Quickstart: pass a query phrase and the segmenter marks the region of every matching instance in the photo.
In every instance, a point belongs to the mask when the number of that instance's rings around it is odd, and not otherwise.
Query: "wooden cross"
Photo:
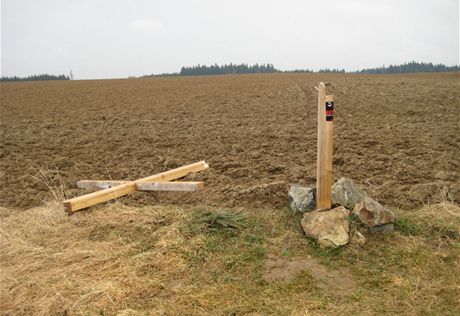
[[[115,181],[93,180],[82,180],[77,182],[78,188],[95,189],[103,189],[98,191],[74,198],[63,201],[65,210],[70,213],[107,201],[138,191],[185,191],[190,192],[200,190],[204,188],[204,182],[170,182],[170,181],[181,178],[192,172],[198,172],[209,168],[208,164],[204,161],[200,161],[195,163],[143,178],[132,181]]]

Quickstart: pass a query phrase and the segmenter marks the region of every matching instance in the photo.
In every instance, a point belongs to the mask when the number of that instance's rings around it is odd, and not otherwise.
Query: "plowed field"
[[[460,73],[446,74],[388,75],[344,75],[288,74],[182,77],[115,80],[10,83],[1,83],[1,130],[0,159],[1,205],[9,207],[26,208],[38,205],[52,196],[49,186],[58,194],[62,190],[67,198],[85,193],[76,187],[76,181],[82,179],[135,179],[200,160],[206,160],[211,167],[208,171],[187,177],[205,180],[206,189],[198,193],[137,193],[121,200],[128,204],[183,204],[254,207],[269,206],[279,207],[287,204],[287,189],[290,183],[314,183],[316,171],[316,98],[315,84],[319,81],[331,82],[328,92],[335,94],[334,145],[334,178],[350,177],[363,187],[376,199],[389,206],[409,209],[448,198],[460,203],[459,172],[459,137]]]

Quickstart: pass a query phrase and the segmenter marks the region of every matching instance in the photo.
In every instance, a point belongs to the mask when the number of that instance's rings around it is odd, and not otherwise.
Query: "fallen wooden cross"
[[[198,191],[204,188],[204,182],[170,182],[170,181],[181,178],[192,172],[198,172],[210,168],[204,160],[196,163],[184,166],[164,172],[136,180],[132,181],[81,180],[76,183],[79,188],[92,189],[100,189],[102,190],[67,200],[63,202],[65,210],[70,213],[107,201],[138,191],[182,191],[189,192]]]

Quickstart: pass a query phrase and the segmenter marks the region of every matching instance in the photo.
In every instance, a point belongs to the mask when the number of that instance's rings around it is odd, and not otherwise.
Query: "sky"
[[[321,1],[299,0],[163,0],[1,0],[1,76],[24,76],[41,73],[68,74],[71,69],[76,79],[117,78],[155,73],[178,72],[180,67],[200,64],[249,63],[271,63],[280,70],[334,68],[350,70],[407,62],[412,60],[452,65],[459,64],[459,0],[325,0]]]

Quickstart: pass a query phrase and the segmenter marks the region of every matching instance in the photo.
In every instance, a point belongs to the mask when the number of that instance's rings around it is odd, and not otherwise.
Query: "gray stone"
[[[364,200],[365,197],[367,196],[365,192],[361,189],[350,179],[341,177],[333,186],[332,189],[332,203],[336,205],[340,205],[344,206],[348,209],[353,210],[354,206],[358,203]]]
[[[369,231],[372,233],[389,233],[393,231],[394,229],[394,225],[393,223],[389,223],[387,224],[374,226],[374,227],[369,228]]]
[[[385,208],[381,204],[369,197],[365,197],[365,199],[354,206],[353,212],[360,220],[363,223],[369,228],[371,232],[388,232],[393,230],[393,224],[395,220],[395,216],[393,212]]]
[[[295,212],[299,212],[303,213],[315,210],[316,206],[316,188],[312,187],[307,187],[296,185],[292,185],[289,191],[288,195],[288,199],[291,209]]]
[[[317,211],[304,213],[301,223],[303,229],[306,235],[315,239],[316,239],[321,247],[338,247],[346,244],[350,241],[349,233],[350,229],[349,218],[350,212],[342,206],[326,211]]]

